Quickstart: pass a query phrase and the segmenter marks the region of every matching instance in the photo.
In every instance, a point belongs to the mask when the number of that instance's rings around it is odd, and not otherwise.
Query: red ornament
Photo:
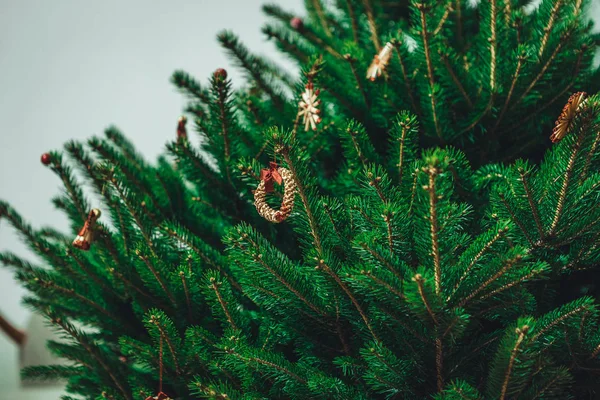
[[[185,116],[181,116],[178,120],[177,131],[177,137],[180,138],[187,138],[187,132],[186,127],[187,119]]]
[[[218,68],[214,73],[214,78],[217,79],[226,79],[227,77],[227,72],[226,70],[222,68]]]
[[[292,28],[299,31],[303,29],[304,25],[303,21],[302,19],[298,17],[295,17],[290,20],[290,24]]]
[[[278,165],[274,162],[270,162],[270,165],[268,169],[262,169],[260,175],[260,179],[265,182],[264,188],[266,193],[273,192],[274,188],[274,182],[281,185],[283,181],[281,176],[278,170]]]
[[[51,161],[51,155],[48,153],[43,153],[41,156],[41,161],[43,165],[50,165]]]

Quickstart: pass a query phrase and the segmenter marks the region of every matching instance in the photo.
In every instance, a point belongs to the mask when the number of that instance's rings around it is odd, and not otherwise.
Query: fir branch
[[[400,48],[403,44],[402,42],[392,38],[391,42],[394,47],[401,70],[405,87],[411,103],[413,111],[419,116],[419,108],[417,107],[417,103],[414,97],[413,92],[414,91],[410,83],[410,78],[407,71],[403,57],[401,53]]]
[[[69,248],[67,248],[66,253],[69,257],[73,259],[82,271],[84,272],[83,277],[86,278],[90,278],[99,285],[100,288],[104,289],[104,293],[112,293],[119,299],[123,300],[124,298],[121,294],[117,293],[113,287],[108,285],[105,281],[99,274],[94,271],[90,270],[83,261],[79,258],[78,253],[73,251]]]
[[[32,280],[42,288],[49,289],[63,294],[66,296],[71,297],[90,306],[117,324],[120,324],[120,319],[115,315],[97,303],[90,299],[80,294],[73,289],[63,287],[52,281],[36,277]]]
[[[402,282],[403,278],[397,270],[393,267],[391,263],[384,258],[380,253],[376,251],[366,243],[362,242],[359,243],[360,247],[368,252],[372,257],[378,261],[383,265]]]
[[[591,360],[596,358],[600,352],[600,344],[597,346],[596,346],[592,353],[590,355],[588,359]]]
[[[60,177],[71,200],[75,206],[82,221],[86,219],[89,210],[87,210],[88,206],[83,198],[83,194],[81,190],[75,188],[77,184],[74,180],[69,170],[63,166],[62,159],[58,154],[54,154],[52,158],[53,158],[52,170]]]
[[[542,328],[535,332],[535,335],[530,339],[530,343],[534,343],[543,335],[553,328],[558,325],[565,320],[576,314],[590,309],[590,298],[587,298],[588,302],[585,302],[586,298],[581,299],[585,304],[576,307],[568,311],[563,313],[559,316],[557,318],[553,318],[551,322]],[[565,306],[563,306],[563,309],[569,307],[569,303]]]
[[[521,69],[526,59],[525,55],[521,53],[518,58],[516,69],[513,75],[511,85],[506,99],[503,107],[497,119],[496,118],[496,123],[490,132],[490,136],[495,137],[495,133],[501,122],[507,110],[515,88],[517,81],[520,76]]]
[[[596,151],[600,142],[600,127],[596,127],[596,134],[594,140],[586,157],[585,163],[580,176],[580,185],[587,179],[587,175],[591,165],[593,156],[596,154]]]
[[[530,244],[532,248],[536,246],[535,245],[527,230],[524,226],[520,219],[518,219],[514,213],[514,212],[508,203],[503,193],[498,193],[498,195],[501,201],[507,210],[510,216],[511,216],[511,220],[518,226],[523,233],[523,234]]]
[[[326,35],[331,38],[332,34],[320,0],[310,0],[315,11],[322,28]]]
[[[377,348],[370,348],[371,352],[384,366],[401,380],[405,380],[405,375],[398,371],[387,361],[385,357],[382,356],[376,349]],[[391,385],[394,386],[396,385]]]
[[[356,59],[354,58],[349,54],[345,54],[343,59],[347,60],[353,75],[355,79],[357,84],[357,88],[358,88],[362,96],[365,106],[368,111],[370,110],[370,105],[365,91],[363,86],[362,81],[357,72],[355,65]]]
[[[499,270],[476,289],[472,293],[465,297],[458,303],[457,307],[462,308],[470,301],[474,298],[482,291],[490,285],[501,277],[519,262],[521,261],[522,257],[519,253],[515,257],[505,261],[501,269]]]
[[[548,236],[553,236],[560,220],[565,202],[569,185],[577,157],[582,144],[585,133],[583,127],[580,127],[576,142],[571,152],[567,167],[565,171],[563,183],[560,190],[556,208],[551,225],[548,232]]]
[[[432,115],[436,133],[439,139],[444,143],[444,141],[440,127],[437,112],[437,102],[435,94],[435,84],[434,71],[429,41],[429,36],[430,34],[427,28],[426,15],[426,11],[428,8],[424,3],[417,3],[416,6],[420,13],[421,30],[420,30],[423,43],[423,49],[425,54],[427,69],[427,76],[429,80]]]
[[[579,75],[580,70],[585,48],[588,46],[584,46],[583,48],[579,50],[578,58],[575,65],[573,72],[570,74],[573,78],[565,88],[564,88],[555,96],[549,101],[540,107],[536,107],[536,109],[528,115],[522,120],[518,121],[518,123],[509,128],[509,131],[512,130],[537,117],[540,113],[556,103],[556,101],[562,98],[575,84]],[[520,142],[517,146],[524,147]]]
[[[112,203],[113,208],[117,216],[119,224],[119,230],[121,234],[121,239],[126,256],[130,255],[130,248],[127,232],[126,226],[123,215],[121,207],[114,203]],[[102,235],[104,239],[105,245],[107,241],[106,235]]]
[[[353,294],[347,286],[333,270],[322,259],[318,261],[316,269],[320,269],[326,272],[329,276],[333,278],[338,285],[344,292],[348,297],[354,306],[357,310],[366,326],[372,336],[377,342],[381,342],[371,325],[370,320],[356,299]]]
[[[216,262],[219,260],[213,252],[208,250],[214,250],[210,246],[199,239],[195,241],[191,239],[192,234],[181,227],[176,227],[168,224],[160,228],[172,238],[176,240],[180,243],[188,247],[209,266],[219,271],[219,273],[226,277],[232,286],[238,290],[242,291],[240,284],[236,281],[220,262]]]
[[[433,35],[436,36],[439,34],[444,25],[453,9],[453,7],[452,0],[448,0],[444,12],[437,26],[433,32]]]
[[[285,148],[280,148],[279,150],[287,164],[290,171],[297,186],[297,189],[305,210],[314,242],[315,247],[319,256],[322,257],[324,253],[321,238],[318,232],[317,222],[310,205],[306,191],[303,182],[299,179],[295,164],[292,160],[289,154],[289,149]]]
[[[286,288],[318,315],[323,316],[327,316],[326,312],[319,309],[316,305],[311,302],[280,274],[273,268],[266,263],[260,253],[260,247],[247,233],[242,234],[244,239],[249,241],[255,249],[257,253],[253,258],[257,262],[279,281]],[[243,246],[241,250],[244,250]]]
[[[435,326],[435,333],[436,337],[434,342],[435,346],[436,375],[436,379],[438,392],[441,392],[443,388],[443,347],[441,338],[438,330],[439,326],[439,322],[426,296],[423,284],[424,280],[421,274],[417,274],[411,279],[417,283],[417,285],[419,294]]]
[[[508,386],[512,372],[513,367],[519,351],[519,349],[529,329],[529,326],[525,325],[519,328],[516,328],[515,332],[518,336],[514,346],[512,350],[507,369],[505,373],[501,391],[499,400],[504,400],[506,396],[507,392]]]
[[[408,133],[410,126],[403,122],[401,122],[401,134],[398,141],[399,143],[399,157],[397,165],[398,168],[399,184],[402,184],[403,173],[404,161],[405,154],[404,153],[404,149],[407,132]]]
[[[5,217],[11,224],[22,236],[26,241],[29,247],[35,252],[50,262],[51,264],[61,266],[66,266],[65,260],[57,256],[59,253],[55,246],[46,241],[37,234],[30,225],[26,223],[18,213],[7,204],[0,200],[0,218]]]
[[[443,375],[443,352],[442,341],[440,337],[435,339],[436,361],[437,389],[440,393],[443,389],[444,382]],[[438,334],[436,328],[436,336]]]
[[[210,104],[211,101],[207,90],[202,87],[193,77],[184,71],[180,70],[176,70],[173,74],[171,78],[171,82],[176,85],[179,89],[187,94],[191,97],[200,101],[205,104]]]
[[[418,171],[418,169],[413,172],[413,182],[411,192],[411,197],[409,205],[408,214],[410,216],[412,215],[413,207],[416,193],[417,189]]]
[[[129,280],[121,273],[114,268],[109,268],[108,271],[110,274],[114,276],[122,282],[123,282],[126,287],[128,287],[132,288],[146,298],[152,302],[156,299],[155,298],[140,288]]]
[[[143,254],[138,250],[136,250],[135,253],[144,263],[148,269],[152,274],[161,287],[163,291],[173,305],[173,307],[177,305],[175,300],[172,294],[159,274],[154,266],[150,261],[148,257]]]
[[[381,51],[381,45],[378,34],[376,21],[373,13],[373,9],[371,4],[371,0],[362,0],[363,5],[365,10],[365,13],[367,17],[368,23],[371,33],[371,39],[375,47],[377,52]]]
[[[154,315],[151,315],[149,322],[154,325],[158,329],[160,337],[164,340],[167,345],[172,356],[175,369],[177,375],[181,376],[183,373],[179,365],[176,352],[172,342],[168,335],[166,333],[158,318]]]
[[[77,332],[73,326],[59,317],[55,316],[52,312],[48,312],[48,316],[53,324],[60,326],[63,330],[79,343],[101,366],[111,379],[113,383],[119,390],[125,399],[132,400],[132,398],[130,394],[117,379],[112,370],[97,351],[97,346],[89,343],[86,337]]]
[[[282,50],[291,55],[301,63],[303,64],[307,63],[309,59],[309,55],[300,48],[300,47],[281,32],[275,28],[269,25],[263,27],[262,31],[268,38],[276,40]]]
[[[186,300],[186,303],[188,311],[188,317],[190,322],[193,322],[193,317],[191,305],[190,296],[187,283],[185,277],[185,273],[182,271],[180,271],[179,274],[184,292]]]
[[[108,178],[111,183],[113,187],[117,192],[120,198],[125,205],[129,213],[133,218],[149,248],[155,256],[151,237],[148,234],[140,216],[131,203],[131,202],[123,189],[117,181],[112,172]]]
[[[421,274],[417,274],[411,279],[416,282],[419,294],[428,313],[432,320],[435,325],[438,325],[439,323],[425,293],[424,284],[424,280]]]
[[[454,287],[452,293],[448,296],[446,300],[449,301],[451,297],[455,294],[460,286],[464,280],[468,277],[471,270],[477,263],[485,253],[489,251],[492,246],[502,237],[504,232],[508,231],[508,226],[503,230],[498,230],[496,235],[482,247],[480,251],[474,256],[467,267],[463,272],[458,281]]]
[[[530,92],[535,86],[538,82],[545,74],[547,70],[555,59],[556,59],[564,44],[568,41],[570,37],[570,33],[566,32],[561,38],[550,57],[547,60],[540,71],[530,83],[529,85],[510,109],[511,110],[518,106],[522,101]]]
[[[354,42],[357,44],[359,43],[358,30],[358,21],[354,10],[352,5],[352,1],[350,0],[345,0],[348,11],[348,15],[351,22],[351,25],[353,37]]]
[[[388,283],[374,275],[373,274],[370,270],[364,271],[366,270],[361,270],[361,274],[368,276],[369,278],[379,285],[383,287],[391,293],[395,295],[397,297],[402,300],[406,299],[405,295],[393,287]]]
[[[152,203],[153,209],[157,210],[162,215],[162,210],[159,202],[154,193],[150,187],[149,182],[145,182],[135,174],[139,174],[141,177],[143,173],[141,170],[136,170],[134,166],[130,166],[128,161],[120,154],[112,148],[109,144],[102,140],[96,138],[92,138],[88,142],[91,148],[98,154],[113,165],[113,166],[118,168],[119,173],[121,173],[127,178],[128,186],[130,181],[136,189],[136,192],[140,192],[146,196]],[[114,167],[111,171],[111,176],[114,172]]]
[[[418,332],[413,328],[406,323],[408,322],[404,319],[404,316],[401,318],[394,313],[379,304],[377,307],[384,313],[390,317],[399,325],[408,332],[409,332],[417,339],[421,342],[426,345],[430,345],[433,343],[429,339]],[[416,351],[414,355],[419,355]],[[404,342],[407,343],[409,342]]]
[[[484,295],[480,299],[480,301],[484,301],[495,296],[495,295],[519,284],[525,282],[529,280],[535,276],[540,274],[545,271],[541,269],[537,269],[526,275],[520,277],[516,280],[505,284],[498,288]]]
[[[255,363],[266,366],[289,376],[298,382],[304,385],[308,385],[308,381],[286,368],[269,361],[263,359],[258,357],[245,357],[238,353],[233,349],[227,348],[226,352],[233,355],[239,359],[247,363]]]
[[[562,5],[563,0],[555,0],[548,21],[545,27],[543,28],[544,34],[541,40],[538,55],[539,58],[541,58],[545,50],[548,40],[553,29],[553,26],[559,11]]]
[[[148,167],[141,156],[136,153],[134,146],[123,134],[123,133],[113,126],[112,126],[104,131],[105,136],[115,145],[120,149],[122,153],[125,157],[132,165],[136,170],[141,171]]]
[[[227,306],[227,304],[224,300],[222,295],[218,287],[221,283],[216,281],[215,277],[210,277],[210,287],[214,292],[217,299],[224,313],[229,324],[232,328],[237,330],[238,327],[233,319],[231,314]]]
[[[441,59],[446,69],[455,85],[458,89],[467,103],[469,108],[473,108],[473,104],[470,98],[465,89],[449,62],[448,57],[442,50],[438,50]]]
[[[497,23],[496,19],[497,9],[496,4],[496,0],[490,0],[490,36],[489,40],[490,46],[490,90],[492,93],[490,96],[490,101],[493,101],[493,94],[496,88],[496,54],[497,36],[496,27]]]
[[[368,171],[366,175],[369,180],[369,186],[370,186],[374,187],[379,198],[385,206],[387,202],[387,200],[381,188],[380,183],[382,179],[380,176],[374,176],[372,172]]]
[[[349,238],[344,236],[340,231],[336,222],[333,217],[330,206],[326,203],[323,202],[322,205],[325,212],[332,226],[334,231],[341,242],[347,242]]]
[[[35,270],[42,267],[35,266],[29,262],[21,258],[15,254],[8,252],[0,252],[0,262],[5,266],[13,267],[17,273],[30,273],[35,272]]]
[[[230,156],[229,120],[227,110],[227,103],[229,95],[228,85],[226,80],[221,78],[214,78],[213,85],[216,90],[217,96],[217,104],[219,111],[220,133],[223,137],[224,165],[227,178],[231,185],[231,175],[229,162]]]
[[[456,0],[456,5],[454,8],[456,11],[456,28],[457,42],[460,44],[464,43],[463,42],[463,26],[462,15],[461,0]]]
[[[540,240],[544,240],[544,234],[543,229],[539,215],[538,210],[532,195],[531,190],[527,182],[527,175],[522,167],[519,168],[520,179],[523,185],[534,219],[538,232],[540,236]]]
[[[441,293],[441,279],[442,275],[440,257],[440,253],[438,239],[439,228],[438,224],[437,207],[438,194],[436,192],[436,184],[435,180],[436,176],[439,172],[435,167],[431,166],[425,169],[425,171],[429,177],[429,184],[424,188],[429,194],[429,216],[431,235],[432,249],[432,253],[435,276],[436,295]]]
[[[271,98],[275,106],[281,111],[283,107],[283,102],[280,94],[276,93],[271,86],[267,82],[263,73],[265,66],[256,56],[251,55],[246,47],[241,43],[239,41],[238,37],[232,33],[227,31],[224,31],[218,34],[218,39],[222,46],[228,50],[237,60],[240,66],[246,70],[259,88]]]

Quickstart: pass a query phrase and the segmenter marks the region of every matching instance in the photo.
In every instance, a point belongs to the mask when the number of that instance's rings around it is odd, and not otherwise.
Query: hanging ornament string
[[[374,81],[381,76],[388,64],[392,54],[393,46],[389,41],[380,52],[374,56],[374,58],[367,71],[367,79]]]
[[[279,167],[276,162],[270,162],[269,168],[261,170],[260,177],[260,182],[254,193],[255,203],[256,208],[259,214],[268,221],[275,223],[279,223],[285,220],[291,213],[293,209],[296,189],[297,186],[294,180],[292,173],[287,169],[283,167]],[[282,202],[279,210],[275,210],[268,205],[266,201],[267,193],[273,192],[274,188],[274,182],[280,185],[284,183],[284,192]]]
[[[161,333],[159,344],[159,393],[162,393],[163,379],[163,338]]]
[[[147,400],[172,400],[162,391],[163,383],[163,336],[161,332],[159,343],[159,393],[155,396],[150,396],[145,399]]]

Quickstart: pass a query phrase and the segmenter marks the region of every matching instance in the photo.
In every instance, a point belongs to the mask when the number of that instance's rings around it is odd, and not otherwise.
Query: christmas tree
[[[153,164],[144,159],[116,127],[84,143],[68,142],[63,150],[43,154],[42,161],[61,179],[65,191],[52,201],[71,220],[71,234],[32,227],[9,205],[0,201],[0,214],[44,262],[39,266],[6,252],[0,258],[30,291],[25,303],[45,316],[64,338],[47,344],[54,353],[71,361],[66,365],[28,367],[22,373],[32,379],[66,378],[68,392],[90,399],[536,399],[597,398],[600,388],[600,319],[594,275],[600,264],[600,132],[600,70],[591,64],[599,41],[585,15],[589,0],[543,0],[535,6],[524,0],[482,0],[476,4],[458,0],[340,0],[330,3],[307,0],[305,19],[269,4],[263,9],[273,20],[262,31],[303,70],[299,77],[289,75],[272,62],[252,54],[232,32],[222,32],[217,38],[247,76],[247,88],[235,92],[225,70],[217,69],[206,85],[180,70],[171,79],[190,101],[164,154]],[[200,134],[199,146],[188,139],[188,130]]]

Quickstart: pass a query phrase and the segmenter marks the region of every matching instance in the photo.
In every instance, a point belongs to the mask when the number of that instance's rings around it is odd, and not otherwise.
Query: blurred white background
[[[111,124],[118,126],[149,159],[153,160],[163,150],[165,142],[174,138],[177,121],[185,101],[169,81],[172,71],[183,68],[204,83],[217,67],[225,67],[236,85],[242,84],[241,73],[235,69],[215,39],[220,29],[230,29],[239,34],[245,44],[255,52],[273,57],[277,55],[274,45],[266,40],[260,29],[266,20],[261,10],[264,0],[171,0],[167,1],[121,0],[86,1],[76,0],[0,0],[0,198],[9,202],[36,227],[48,225],[67,231],[67,219],[51,205],[50,199],[57,194],[61,185],[53,173],[40,163],[40,154],[52,149],[58,149],[69,139],[85,140],[91,136],[102,134],[104,128]],[[61,388],[19,388],[19,352],[0,332],[0,400],[59,399]],[[16,284],[7,270],[0,267],[0,313],[23,330],[29,322],[30,312],[20,304],[25,291]],[[8,249],[20,255],[29,254],[13,231],[0,221],[0,250]],[[302,11],[302,0],[277,0],[286,9]]]
[[[283,65],[292,66],[279,58],[272,44],[265,41],[260,29],[265,20],[259,6],[267,0],[172,0],[168,1],[106,0],[99,2],[75,0],[0,0],[0,198],[8,201],[36,227],[47,225],[66,230],[68,226],[66,218],[52,207],[50,200],[60,189],[59,180],[39,162],[40,154],[60,147],[69,139],[85,140],[92,135],[100,135],[105,127],[115,123],[149,159],[154,159],[162,150],[166,141],[174,138],[176,123],[184,104],[183,98],[168,81],[174,69],[184,69],[204,82],[217,67],[225,67],[236,85],[242,83],[241,74],[233,68],[215,39],[216,32],[224,28],[234,30],[253,51],[273,57]],[[62,391],[60,387],[20,387],[18,367],[19,351],[4,336],[0,335],[0,400],[57,400]],[[29,324],[30,313],[20,305],[24,292],[13,280],[8,272],[0,267],[0,313],[20,328]],[[11,229],[2,224],[0,228],[0,250],[8,249],[20,255],[29,254]],[[271,0],[290,10],[302,11],[302,0]],[[600,21],[600,0],[592,0],[594,20]]]

